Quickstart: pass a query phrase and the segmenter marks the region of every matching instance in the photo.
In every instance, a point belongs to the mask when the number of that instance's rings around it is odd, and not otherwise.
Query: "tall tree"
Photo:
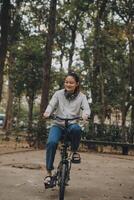
[[[2,95],[3,79],[3,73],[5,61],[7,52],[8,40],[9,29],[10,25],[11,17],[11,7],[10,0],[3,0],[1,4],[0,17],[1,34],[0,41],[0,103],[1,101]]]
[[[95,20],[94,35],[94,39],[93,56],[93,66],[92,83],[92,94],[93,104],[95,104],[96,100],[96,92],[97,78],[98,74],[100,77],[100,92],[101,114],[100,118],[102,123],[104,123],[104,108],[105,110],[104,103],[104,92],[103,73],[101,55],[100,39],[101,29],[101,22],[103,21],[104,15],[106,8],[107,2],[109,1],[105,0],[101,1],[101,2],[97,0],[96,3],[96,16]],[[92,111],[92,119],[94,115],[94,114]]]
[[[22,19],[19,12],[20,12],[21,6],[23,0],[19,1],[16,0],[16,4],[12,5],[11,12],[11,22],[9,34],[8,39],[8,51],[9,56],[7,57],[8,65],[8,69],[7,71],[9,84],[8,85],[8,96],[6,112],[5,122],[3,128],[9,133],[12,127],[12,122],[13,114],[12,116],[13,99],[13,89],[14,91],[12,80],[11,78],[12,68],[15,62],[15,58],[14,53],[12,48],[15,43],[19,41],[20,33],[20,29],[21,19]]]
[[[45,51],[44,59],[43,70],[43,81],[42,90],[41,103],[40,110],[41,114],[43,113],[48,103],[49,90],[50,84],[50,75],[51,71],[52,55],[54,39],[55,33],[56,15],[56,10],[57,0],[51,0],[50,3],[50,10],[48,24],[48,31],[46,44]]]
[[[22,46],[19,46],[19,49],[13,50],[16,55],[16,61],[13,67],[12,72],[12,78],[14,85],[14,92],[16,97],[20,97],[22,94],[26,96],[26,98],[28,105],[28,130],[31,131],[32,125],[33,113],[33,109],[35,98],[36,100],[37,92],[41,89],[42,77],[42,67],[41,69],[42,63],[42,39],[38,36],[31,36],[27,38],[23,42]]]
[[[65,2],[62,6],[62,2],[61,5],[59,7],[58,12],[58,16],[60,29],[60,31],[61,29],[63,34],[64,32],[64,37],[63,42],[66,36],[66,40],[64,44],[66,48],[66,51],[67,55],[66,55],[68,62],[68,71],[70,71],[71,70],[73,66],[72,65],[74,60],[74,56],[76,48],[76,41],[77,35],[79,31],[79,26],[80,28],[81,24],[84,24],[85,20],[85,14],[88,10],[91,3],[93,3],[93,1],[81,0],[79,1],[75,0],[71,0],[73,1],[69,1]],[[62,52],[61,55],[63,55],[63,50],[65,50],[65,48],[62,48]],[[57,34],[62,36],[63,39],[63,36],[61,34],[61,30],[60,33],[57,33]]]
[[[12,56],[11,54],[8,59],[7,57],[8,61],[8,69],[7,67],[8,75],[8,97],[7,101],[6,114],[3,127],[3,130],[5,130],[6,138],[8,138],[8,137],[11,133],[13,118],[13,99],[14,97],[13,92],[14,94],[13,89],[13,83],[10,76],[11,75],[10,70],[11,72],[12,65],[14,61],[13,57]]]
[[[134,33],[133,35],[134,29],[134,13],[133,15],[134,8],[134,4],[133,0],[126,1],[120,2],[122,1],[115,0],[115,6],[116,4],[115,10],[116,12],[124,23],[125,23],[125,28],[124,32],[127,39],[128,51],[128,62],[129,80],[129,87],[126,96],[127,96],[126,101],[124,104],[122,111],[124,119],[123,120],[123,128],[125,125],[125,121],[127,113],[131,105],[131,122],[132,130],[134,127],[134,77],[133,79],[134,75]],[[125,142],[127,139],[125,135],[125,130],[123,129],[124,138]]]

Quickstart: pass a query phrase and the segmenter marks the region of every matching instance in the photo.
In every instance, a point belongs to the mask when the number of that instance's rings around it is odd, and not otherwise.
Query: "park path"
[[[71,174],[71,180],[65,194],[65,200],[126,200],[130,199],[134,200],[134,157],[132,156],[115,155],[109,154],[102,154],[90,152],[86,153],[81,153],[82,160],[82,164],[73,164]],[[43,178],[45,173],[44,166],[45,155],[44,151],[40,150],[41,151],[32,151],[7,154],[0,155],[0,200],[58,200],[58,188],[51,189],[45,190],[43,184]],[[59,159],[59,153],[57,150],[56,159],[56,165]]]

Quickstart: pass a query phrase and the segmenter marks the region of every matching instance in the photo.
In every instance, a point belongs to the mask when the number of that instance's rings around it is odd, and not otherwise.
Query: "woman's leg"
[[[51,176],[51,170],[55,169],[54,168],[53,165],[56,151],[58,143],[61,137],[63,129],[62,131],[62,128],[61,128],[57,126],[52,126],[50,130],[48,139],[47,143],[46,156],[46,168],[49,176],[50,174]]]
[[[70,125],[68,129],[69,131],[69,137],[71,141],[71,147],[73,152],[76,152],[78,149],[80,142],[81,136],[82,130],[81,132],[81,127],[77,124],[74,124]]]

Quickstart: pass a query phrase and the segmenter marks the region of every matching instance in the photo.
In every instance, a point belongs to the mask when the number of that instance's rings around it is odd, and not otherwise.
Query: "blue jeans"
[[[55,168],[53,166],[53,165],[56,152],[57,146],[64,133],[65,129],[64,128],[57,125],[53,125],[50,130],[48,139],[46,149],[46,168],[49,172],[50,171]],[[71,148],[73,152],[76,152],[79,146],[80,141],[81,137],[81,127],[77,124],[71,124],[70,126],[69,124],[68,131],[69,135],[69,139],[71,143]]]

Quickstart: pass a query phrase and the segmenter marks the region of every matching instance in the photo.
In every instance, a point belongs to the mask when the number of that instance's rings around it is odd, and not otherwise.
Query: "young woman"
[[[47,118],[55,111],[56,115],[62,118],[73,118],[82,115],[83,120],[86,121],[90,115],[90,108],[86,97],[80,90],[80,82],[79,78],[77,74],[73,72],[69,72],[65,78],[64,85],[64,89],[63,89],[56,91],[49,103],[44,113],[44,117]],[[47,175],[44,180],[44,183],[49,185],[51,180],[52,174],[52,170],[54,169],[53,165],[57,146],[61,138],[62,134],[64,134],[64,126],[63,121],[56,120],[51,128],[49,134],[47,143],[46,156],[46,165]],[[75,157],[74,159],[80,159],[80,154],[76,153],[79,146],[81,135],[81,129],[79,125],[75,121],[71,122],[70,120],[69,131],[69,135],[71,142],[71,146],[72,150],[75,154],[74,153]]]

